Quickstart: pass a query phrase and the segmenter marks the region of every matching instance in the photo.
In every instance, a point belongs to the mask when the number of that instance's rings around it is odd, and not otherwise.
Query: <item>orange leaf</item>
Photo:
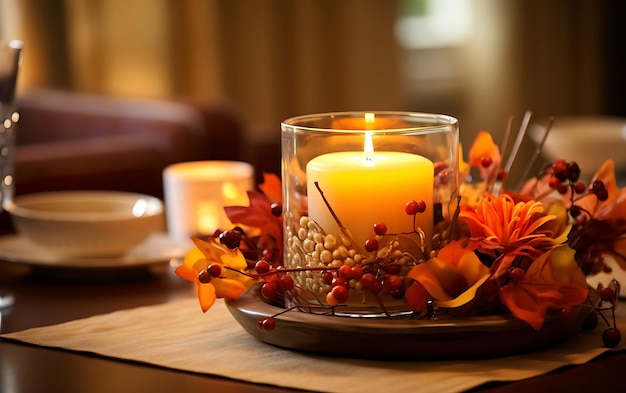
[[[205,312],[212,307],[216,299],[216,288],[211,283],[203,284],[198,282],[197,287],[198,297],[202,311]]]
[[[263,183],[258,186],[261,191],[273,202],[282,203],[282,185],[281,180],[276,174],[270,173],[263,173]]]
[[[573,253],[569,247],[563,246],[545,253],[538,257],[532,264],[521,281],[517,283],[512,282],[507,285],[500,287],[499,293],[501,301],[511,312],[514,316],[530,324],[534,329],[539,330],[544,323],[546,312],[550,309],[557,310],[581,304],[585,302],[588,292],[586,286],[580,282],[578,274],[566,264],[567,259],[571,264],[575,264]],[[553,264],[558,266],[560,276],[569,282],[556,280]],[[567,269],[572,271],[568,274],[563,275]],[[559,260],[553,262],[551,258]]]

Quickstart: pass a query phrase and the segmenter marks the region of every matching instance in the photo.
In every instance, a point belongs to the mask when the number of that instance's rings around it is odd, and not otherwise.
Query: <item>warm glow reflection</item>
[[[219,228],[220,224],[219,220],[222,208],[219,204],[212,202],[206,202],[200,204],[197,208],[196,215],[197,213],[196,222],[196,229],[199,234],[209,234]]]
[[[245,190],[240,190],[238,186],[232,182],[227,181],[222,184],[222,194],[225,199],[230,200],[234,200],[238,198],[241,194],[242,191],[247,191]]]

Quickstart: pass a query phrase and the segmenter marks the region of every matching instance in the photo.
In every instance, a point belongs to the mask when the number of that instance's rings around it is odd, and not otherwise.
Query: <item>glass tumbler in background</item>
[[[23,42],[18,40],[8,40],[6,41],[0,41],[0,115],[2,123],[0,127],[0,212],[4,209],[5,203],[13,198],[13,188],[14,184],[13,173],[13,151],[16,123],[19,118],[14,102],[15,96],[17,78],[20,64]],[[0,309],[9,306],[13,303],[13,297],[9,294],[0,293]]]

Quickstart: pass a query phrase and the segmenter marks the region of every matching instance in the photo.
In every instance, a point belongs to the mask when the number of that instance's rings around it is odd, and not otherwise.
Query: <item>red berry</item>
[[[481,166],[485,168],[488,168],[493,162],[493,161],[492,157],[488,156],[482,156],[480,159]]]
[[[209,264],[206,270],[211,277],[220,277],[221,275],[222,269],[221,265],[220,265],[216,263],[211,263],[213,264]]]
[[[333,274],[329,271],[326,271],[322,273],[321,277],[323,281],[326,285],[331,285],[332,282],[334,277],[333,278]]]
[[[338,277],[334,277],[332,280],[331,285],[332,287],[341,286],[347,286],[347,281],[342,278]]]
[[[275,319],[272,317],[268,317],[266,318],[262,318],[257,321],[257,326],[260,331],[267,332],[273,331],[275,329],[276,325]]]
[[[373,252],[377,250],[378,248],[378,242],[377,240],[373,238],[370,238],[366,240],[364,245],[367,252]]]
[[[255,269],[258,274],[265,274],[269,272],[270,270],[270,264],[265,260],[258,260],[255,265]]]
[[[600,201],[604,201],[609,198],[608,197],[608,192],[604,184],[601,180],[595,180],[592,185],[591,190],[596,196]]]
[[[206,269],[202,269],[198,274],[198,278],[199,282],[205,284],[210,282],[212,278],[212,277]]]
[[[363,289],[368,290],[373,285],[376,280],[374,275],[370,273],[365,273],[361,278],[360,282]]]
[[[363,271],[361,267],[359,266],[353,266],[351,269],[351,277],[357,280],[360,280],[363,275]]]
[[[280,277],[278,281],[278,283],[281,289],[287,291],[291,290],[295,287],[295,283],[292,277],[288,275],[283,275],[285,276]]]
[[[381,280],[376,280],[369,286],[368,290],[374,294],[378,294],[382,289],[383,286]]]
[[[497,176],[497,180],[500,181],[504,181],[506,179],[507,175],[507,173],[505,169],[500,169],[498,172]]]
[[[414,215],[419,213],[423,213],[426,209],[426,203],[422,200],[418,201],[412,200],[408,202],[407,202],[405,206],[405,212],[409,215]]]
[[[585,192],[586,188],[585,184],[582,182],[578,182],[574,185],[574,189],[576,193],[580,194],[584,192]]]
[[[348,298],[349,292],[347,287],[343,286],[336,286],[332,288],[331,293],[336,300],[340,303],[344,303]]]
[[[352,279],[352,269],[350,266],[346,265],[342,265],[339,269],[338,272],[338,276],[344,279],[345,280],[349,280],[351,277]]]
[[[274,298],[273,297],[275,296],[278,289],[278,285],[276,282],[272,281],[270,282],[266,282],[262,285],[261,290],[262,296],[268,299]]]
[[[621,340],[621,334],[620,330],[614,327],[608,327],[603,333],[602,337],[603,339],[604,345],[608,348],[613,348],[617,346]]]
[[[566,180],[567,176],[567,164],[565,160],[559,159],[561,160],[556,160],[553,165],[553,170],[554,176],[558,178],[560,182]]]
[[[238,248],[240,244],[242,236],[241,232],[236,230],[224,230],[219,236],[220,243],[229,248],[232,249]]]
[[[573,182],[577,182],[580,176],[581,171],[577,163],[573,161],[566,163],[567,178],[571,181]]]
[[[407,202],[405,206],[405,211],[407,215],[413,215],[417,214],[418,207],[417,202],[418,201],[412,200],[408,202]]]
[[[390,290],[398,290],[403,288],[404,287],[404,283],[403,278],[397,275],[388,275],[385,279],[385,283],[386,287]]]
[[[549,181],[549,184],[550,188],[557,190],[561,185],[561,181],[556,177],[551,177]]]
[[[599,295],[601,299],[602,300],[606,302],[611,302],[614,300],[615,294],[614,290],[610,287],[605,287],[600,290]]]
[[[272,203],[271,206],[270,205],[272,215],[276,217],[280,217],[282,214],[282,205],[278,203]]]
[[[378,223],[374,224],[373,228],[376,235],[381,236],[385,235],[387,231],[387,225],[381,222],[382,223]]]

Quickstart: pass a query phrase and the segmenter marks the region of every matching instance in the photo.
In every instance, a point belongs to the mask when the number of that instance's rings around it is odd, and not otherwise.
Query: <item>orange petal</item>
[[[500,164],[499,163],[501,159],[498,146],[495,144],[490,133],[486,131],[480,131],[469,151],[469,164],[473,166],[481,166],[481,159],[484,157],[490,157],[494,163]]]
[[[198,293],[198,297],[202,311],[205,312],[213,305],[216,299],[216,288],[211,284],[206,284],[198,283],[197,287]]]
[[[195,271],[184,265],[179,265],[175,270],[176,276],[177,274],[180,278],[193,282],[197,282],[198,280],[197,274]]]
[[[194,266],[197,260],[201,259],[205,259],[205,257],[203,253],[196,247],[194,247],[194,248],[187,252],[184,257],[183,265],[189,268],[190,269]]]
[[[215,279],[211,281],[211,282],[215,288],[215,293],[217,297],[222,298],[231,299],[235,299],[239,298],[242,294],[246,292],[247,288],[245,285],[238,281],[231,279]]]

